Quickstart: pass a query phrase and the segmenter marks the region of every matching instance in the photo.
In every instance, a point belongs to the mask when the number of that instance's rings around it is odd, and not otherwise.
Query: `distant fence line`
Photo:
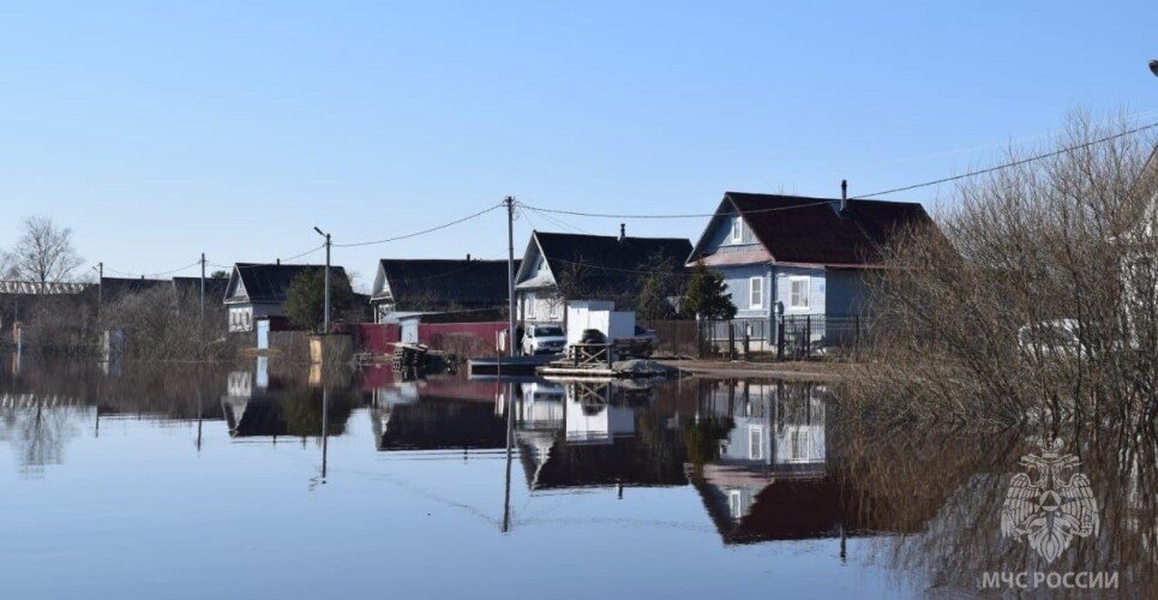
[[[773,354],[778,360],[802,360],[848,352],[864,339],[869,323],[861,317],[833,317],[822,315],[782,315],[772,319],[744,319],[697,321],[688,320],[648,321],[647,326],[655,331],[659,340],[657,354],[705,358],[715,356],[745,356],[756,353]]]

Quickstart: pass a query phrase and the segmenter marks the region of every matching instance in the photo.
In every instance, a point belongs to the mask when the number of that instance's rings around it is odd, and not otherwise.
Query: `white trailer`
[[[635,332],[635,311],[614,311],[614,301],[594,300],[584,300],[567,302],[567,342],[569,346],[579,343],[584,330],[595,329],[604,334],[610,342],[632,338]]]

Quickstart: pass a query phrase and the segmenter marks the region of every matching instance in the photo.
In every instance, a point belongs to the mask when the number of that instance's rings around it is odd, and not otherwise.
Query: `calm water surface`
[[[1039,566],[1026,548],[1000,536],[1000,505],[1026,446],[1025,435],[865,429],[840,416],[833,391],[822,385],[763,381],[684,380],[651,387],[538,381],[395,380],[388,370],[322,374],[260,362],[230,369],[103,370],[82,365],[28,367],[0,379],[0,585],[2,598],[286,598],[354,596],[412,598],[715,596],[730,598],[961,597],[975,593],[981,572]],[[1100,537],[1080,540],[1053,568],[1119,571],[1126,594],[1145,598],[1155,575],[1153,455],[1127,456],[1117,448],[1082,458],[1104,507]]]

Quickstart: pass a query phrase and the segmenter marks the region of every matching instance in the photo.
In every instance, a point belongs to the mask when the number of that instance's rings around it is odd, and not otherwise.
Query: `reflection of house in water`
[[[306,386],[304,381],[292,379],[288,380],[269,376],[267,359],[258,357],[255,371],[234,371],[228,375],[226,395],[221,400],[231,437],[269,436],[275,437],[287,435],[305,437],[320,436],[325,425],[329,435],[342,435],[354,403],[347,387],[337,386],[328,389],[328,395],[319,389]]]
[[[505,415],[496,406],[497,385],[493,382],[463,382],[459,380],[443,381],[432,379],[397,383],[387,387],[376,388],[373,395],[372,424],[378,450],[483,449],[500,449],[506,447],[507,427]]]
[[[222,405],[231,436],[236,437],[265,436],[285,436],[288,432],[287,418],[277,393],[269,390],[268,361],[267,357],[258,357],[255,371],[233,371],[228,374],[226,395],[222,399]]]
[[[839,535],[842,523],[839,488],[826,471],[826,390],[822,385],[807,384],[737,382],[715,382],[706,389],[701,401],[701,416],[732,425],[718,442],[717,457],[703,466],[692,480],[726,543],[740,543],[766,540],[829,537]]]
[[[682,466],[683,458],[677,430],[660,427],[647,427],[649,434],[645,439],[640,433],[640,415],[632,405],[639,404],[640,393],[610,383],[570,382],[564,384],[537,382],[523,384],[521,398],[515,403],[516,437],[529,488],[534,490],[575,487],[614,485],[629,486],[682,485],[687,482]]]

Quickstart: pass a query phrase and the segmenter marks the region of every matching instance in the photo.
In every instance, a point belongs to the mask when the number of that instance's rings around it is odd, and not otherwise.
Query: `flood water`
[[[713,597],[733,598],[968,597],[993,593],[979,588],[985,573],[1115,573],[1117,586],[1105,597],[1153,597],[1157,561],[1154,439],[1074,431],[1064,450],[1078,455],[1098,509],[1098,532],[1071,538],[1060,556],[1048,563],[1029,544],[1002,535],[1002,507],[1023,455],[1034,451],[1032,433],[876,425],[841,411],[838,390],[820,384],[702,379],[647,385],[543,381],[470,381],[456,377],[397,382],[388,368],[346,373],[324,373],[259,361],[235,367],[104,368],[79,364],[24,366],[0,376],[0,598],[291,598],[320,597],[468,598]],[[1044,584],[1026,595],[1088,597],[1098,591],[1045,589]]]

